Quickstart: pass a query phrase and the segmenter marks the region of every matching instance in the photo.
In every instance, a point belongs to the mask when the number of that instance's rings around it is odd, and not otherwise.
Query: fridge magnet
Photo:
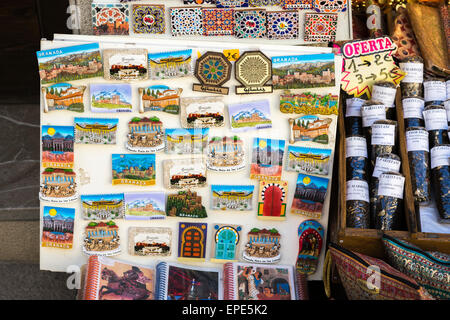
[[[101,194],[85,195],[81,195],[82,210],[83,218],[87,220],[103,220],[122,219],[124,216],[124,193],[118,194]]]
[[[218,8],[231,8],[248,7],[249,5],[249,0],[215,0],[216,6]]]
[[[239,257],[239,249],[242,227],[243,226],[231,224],[214,224],[213,228],[214,236],[213,242],[212,255],[210,261],[214,263],[223,263],[227,262],[238,261]]]
[[[266,13],[267,27],[267,39],[294,39],[298,38],[299,30],[299,15],[298,11],[269,11]]]
[[[255,7],[272,6],[280,6],[283,0],[249,0],[249,4],[251,7]]]
[[[112,154],[112,185],[127,184],[141,186],[146,186],[155,185],[155,154]]]
[[[171,32],[173,36],[203,35],[204,33],[202,7],[171,7],[170,10],[171,28]]]
[[[64,83],[70,81],[103,76],[103,66],[102,57],[98,43],[80,45],[38,51],[37,54],[39,69],[39,73],[42,84],[53,83]]]
[[[207,149],[206,165],[209,170],[223,172],[229,172],[241,170],[245,167],[246,163],[244,143],[242,139],[237,136],[231,137],[214,137],[209,141]]]
[[[194,75],[200,82],[200,84],[193,84],[193,91],[225,95],[228,95],[229,91],[228,87],[221,86],[231,79],[232,63],[227,59],[223,53],[208,51],[196,60]]]
[[[271,60],[260,51],[248,51],[243,53],[235,63],[235,79],[243,85],[241,86],[236,86],[235,89],[236,94],[253,94],[270,93],[274,91],[272,85],[265,85],[272,77],[272,67]]]
[[[288,187],[288,181],[279,181],[275,182],[265,181],[260,181],[259,188],[258,204],[257,217],[261,219],[270,220],[285,220],[286,216],[286,202]]]
[[[174,194],[169,194],[167,198],[166,210],[167,216],[172,217],[197,218],[207,218],[207,213],[205,208],[202,203],[202,197],[197,194],[197,192],[193,192],[189,190],[185,191],[180,191]]]
[[[250,179],[277,181],[281,180],[282,170],[282,164],[285,146],[285,141],[281,140],[261,138],[254,138],[252,150],[252,160],[250,172]]]
[[[183,77],[193,75],[192,58],[192,49],[185,50],[157,53],[149,53],[148,57],[150,68],[150,78],[156,80]]]
[[[140,106],[139,110],[141,114],[142,113],[150,111],[160,111],[165,112],[171,114],[179,114],[180,106],[180,97],[183,89],[177,88],[171,89],[170,87],[163,85],[155,85],[144,88],[139,88],[140,100]]]
[[[329,87],[335,87],[335,70],[334,53],[328,54],[313,54],[307,55],[285,56],[272,57],[272,82],[275,89],[299,89],[306,88]]]
[[[76,178],[75,172],[71,169],[63,169],[45,168],[41,175],[41,183],[40,188],[39,199],[43,201],[58,203],[65,203],[73,201],[78,199]]]
[[[116,144],[116,136],[118,123],[118,119],[104,118],[85,118],[77,117],[74,119],[75,127],[75,143],[80,144]]]
[[[235,10],[234,15],[234,33],[237,38],[261,38],[265,37],[266,33],[266,11],[263,9],[254,9],[250,10]]]
[[[281,236],[277,229],[273,228],[269,230],[265,229],[253,228],[248,234],[248,241],[246,245],[242,256],[245,261],[256,263],[269,263],[267,264],[275,263],[281,260],[281,255],[280,251],[281,247],[280,240]]]
[[[131,227],[128,229],[129,249],[129,253],[136,256],[155,257],[167,257],[171,255],[172,243],[172,231],[170,228],[154,227]]]
[[[347,0],[312,0],[314,10],[319,13],[332,13],[345,12],[347,9]]]
[[[147,60],[148,54],[146,49],[103,49],[104,73],[104,78],[107,80],[137,80],[139,81],[148,79],[148,62]]]
[[[119,254],[121,252],[119,232],[119,228],[114,221],[109,221],[107,222],[91,222],[86,226],[85,231],[84,243],[82,247],[82,252],[88,255],[107,256],[111,256]]]
[[[288,157],[287,161],[286,170],[291,171],[295,171],[300,173],[309,174],[315,174],[320,175],[327,176],[329,172],[330,166],[331,149],[323,149],[288,145]]]
[[[42,167],[47,168],[72,169],[74,162],[74,126],[56,126],[42,125],[42,129],[41,133],[42,137]]]
[[[178,260],[185,261],[204,261],[205,259],[206,246],[207,234],[207,223],[193,223],[179,222],[178,251]]]
[[[211,185],[211,203],[210,208],[213,210],[221,210],[226,211],[230,210],[239,211],[251,211],[253,207],[253,201],[254,185]]]
[[[192,5],[192,4],[196,5],[203,4],[215,4],[216,2],[216,0],[183,0],[183,3],[187,5]]]
[[[209,128],[197,128],[193,129],[175,128],[165,129],[165,137],[166,153],[171,154],[203,154],[204,150],[206,150],[208,144],[208,140]]]
[[[41,244],[42,247],[46,247],[66,249],[72,249],[73,245],[74,222],[75,214],[75,209],[71,208],[44,206],[43,209],[42,235]]]
[[[222,97],[209,97],[181,98],[181,123],[183,128],[203,128],[220,127],[224,126],[225,120],[225,106]]]
[[[245,103],[230,104],[228,107],[228,111],[230,119],[231,129],[234,132],[241,132],[260,129],[272,128],[272,121],[270,117],[270,104],[268,100],[260,100],[262,101],[244,102]]]
[[[294,143],[298,141],[305,141],[318,143],[323,144],[329,144],[329,127],[332,122],[332,118],[320,118],[314,115],[306,115],[295,119],[293,118],[289,118],[290,136],[290,143]]]
[[[316,219],[321,219],[323,205],[326,197],[329,179],[327,178],[311,176],[309,175],[299,174],[298,176],[296,188],[291,209],[291,213],[298,214],[311,218]]]
[[[292,9],[312,9],[313,5],[313,0],[281,0],[281,4],[282,8],[287,10]]]
[[[92,12],[93,34],[96,35],[129,35],[129,4],[121,3],[97,3],[93,2],[92,5]]]
[[[51,86],[46,87],[42,87],[42,93],[44,97],[44,112],[46,113],[51,111],[60,110],[64,110],[76,112],[84,112],[84,99],[83,99],[86,86],[73,86],[67,83],[59,83]]]
[[[165,34],[165,5],[135,4],[132,7],[132,13],[133,29],[134,33],[141,34]]]
[[[233,35],[234,31],[234,9],[224,8],[202,8],[203,16],[203,20],[204,36],[222,36]]]
[[[280,94],[280,111],[283,113],[293,113],[297,114],[318,115],[331,115],[333,114],[338,115],[338,102],[339,98],[338,95],[329,94],[323,95],[315,94],[317,93],[305,92],[300,94],[296,94],[292,93],[288,90],[285,90],[284,94]]]
[[[132,112],[132,92],[131,85],[127,84],[119,84],[115,83],[105,84],[96,84],[92,83],[94,84],[90,84],[91,106],[91,111],[95,113],[104,113],[127,112]]]
[[[160,151],[164,149],[164,133],[163,124],[159,118],[155,116],[149,118],[145,117],[134,117],[129,121],[128,126],[129,132],[127,136],[126,148],[131,151],[135,152],[150,153],[154,153]]]
[[[164,184],[166,188],[171,189],[175,189],[197,187],[205,187],[207,182],[207,177],[206,166],[202,158],[187,158],[185,159],[179,159],[165,160],[163,161],[164,177]]]
[[[298,255],[296,263],[296,270],[302,274],[308,275],[313,274],[316,272],[319,261],[319,257],[323,245],[324,233],[324,229],[322,225],[318,222],[314,220],[306,220],[301,223],[298,229],[299,243],[299,248]]]
[[[337,25],[338,15],[335,13],[305,13],[305,26],[304,41],[319,42],[334,42],[336,38],[337,29]]]
[[[125,201],[125,219],[134,220],[142,220],[161,219],[165,219],[166,215],[165,210],[165,192],[147,192],[145,193],[125,193],[124,199]]]

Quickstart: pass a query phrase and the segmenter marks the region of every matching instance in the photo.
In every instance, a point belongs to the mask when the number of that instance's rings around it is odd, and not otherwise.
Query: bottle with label
[[[361,107],[363,134],[366,139],[368,146],[369,157],[371,153],[371,131],[372,131],[371,127],[374,122],[378,120],[386,120],[386,107],[379,102],[370,100],[365,102]]]
[[[406,58],[399,63],[399,68],[407,73],[405,77],[402,80],[400,85],[401,89],[402,97],[423,97],[423,59],[418,56],[415,56]]]
[[[397,122],[392,120],[379,120],[372,123],[371,138],[371,155],[370,157],[372,165],[375,165],[375,159],[380,155],[386,153],[392,153],[397,154]]]
[[[367,101],[359,98],[346,98],[345,126],[346,136],[361,135],[363,134],[362,127],[361,106]]]
[[[382,104],[386,106],[386,119],[396,120],[395,102],[396,92],[397,92],[396,85],[391,82],[383,81],[379,81],[374,84],[372,88],[372,100],[381,102]]]
[[[375,228],[381,230],[400,230],[401,226],[403,206],[404,188],[405,178],[402,174],[395,172],[387,172],[381,174],[379,179],[378,198],[376,212]]]
[[[354,179],[356,180],[350,180],[346,182],[346,223],[347,227],[352,228],[359,228],[366,229],[370,228],[369,193],[369,189],[367,181]]]
[[[420,97],[414,97],[408,96],[402,98],[402,104],[404,120],[405,128],[411,127],[424,126],[423,114],[424,106],[424,99]]]
[[[447,98],[447,92],[445,80],[438,78],[429,78],[423,82],[424,90],[424,98],[426,106],[431,105],[439,105],[443,103]]]
[[[432,148],[430,153],[431,161],[431,177],[434,189],[434,194],[438,211],[441,218],[441,223],[450,223],[450,143],[445,145],[438,145]]]
[[[364,136],[355,135],[355,136],[348,137],[345,139],[346,151],[346,181],[356,179],[368,181],[368,174],[369,164],[367,148],[367,144],[366,140]]]
[[[448,133],[448,129],[447,114],[444,106],[438,105],[429,105],[424,108],[423,115],[426,130],[429,132],[430,149],[437,145],[450,143]]]

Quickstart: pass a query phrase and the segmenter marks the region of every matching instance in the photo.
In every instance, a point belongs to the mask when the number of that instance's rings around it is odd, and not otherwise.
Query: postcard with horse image
[[[43,125],[41,133],[42,137],[42,165],[44,168],[67,169],[72,169],[74,164],[74,126],[61,126]]]
[[[165,219],[166,215],[165,210],[165,192],[147,192],[145,193],[125,193],[125,218],[132,220],[140,220],[161,219]]]
[[[42,238],[42,247],[48,247],[66,249],[71,249],[73,245],[74,220],[75,216],[75,209],[71,208],[44,206],[43,211]]]

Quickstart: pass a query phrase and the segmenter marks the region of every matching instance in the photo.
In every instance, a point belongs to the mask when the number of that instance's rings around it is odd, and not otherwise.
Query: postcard
[[[207,213],[205,208],[202,203],[202,197],[195,192],[189,190],[185,191],[180,191],[174,194],[169,194],[167,198],[167,203],[166,208],[167,216],[172,217],[197,218],[207,218]]]
[[[45,168],[41,175],[41,182],[39,196],[40,200],[49,202],[60,203],[65,203],[73,201],[78,199],[78,194],[76,189],[77,185],[76,180],[76,176],[75,172],[71,169],[65,169]]]
[[[238,171],[244,168],[246,164],[245,149],[243,140],[237,136],[233,136],[229,137],[225,136],[226,137],[212,137],[208,144],[207,151],[206,164],[208,169],[213,171],[226,172]]]
[[[247,233],[248,241],[243,252],[242,257],[246,261],[256,263],[275,263],[281,260],[281,245],[280,243],[281,235],[276,228],[266,229],[253,228]]]
[[[195,223],[179,222],[178,239],[178,260],[197,261],[205,261],[205,256],[207,240],[207,223]]]
[[[75,143],[80,144],[116,144],[116,136],[118,123],[118,119],[104,118],[87,118],[77,117],[74,119],[75,127]]]
[[[198,187],[202,187],[206,186],[207,180],[207,175],[206,166],[203,158],[187,158],[183,159],[163,160],[164,180],[164,184],[166,188],[171,189],[176,189]]]
[[[101,220],[122,219],[124,216],[124,196],[123,192],[118,194],[103,194],[81,195],[81,201],[83,218],[87,220]]]
[[[295,94],[290,92],[286,89],[285,93],[280,95],[280,111],[283,113],[293,113],[297,114],[318,115],[316,114],[325,115],[338,115],[338,102],[339,98],[338,95],[329,94],[323,95],[312,93],[307,91],[300,94]]]
[[[140,100],[140,113],[151,111],[160,111],[165,112],[171,114],[179,114],[180,110],[180,97],[183,90],[179,88],[175,89],[171,89],[170,87],[163,85],[155,85],[144,88],[139,88]]]
[[[211,199],[210,204],[211,210],[218,210],[247,211],[251,211],[253,207],[253,201],[254,185],[211,185]]]
[[[127,149],[134,152],[153,153],[163,150],[165,144],[163,124],[159,117],[154,116],[149,118],[145,117],[133,117],[128,124],[128,132],[126,146]]]
[[[41,88],[44,98],[44,112],[59,110],[64,110],[76,112],[84,112],[84,93],[87,86],[73,86],[67,83],[58,83],[53,85]]]
[[[258,204],[257,217],[264,220],[285,220],[286,216],[287,197],[288,187],[288,181],[278,181],[274,182],[266,181],[260,181],[259,187]]]
[[[165,219],[166,215],[165,210],[165,192],[146,192],[144,193],[125,193],[125,218],[132,220],[140,220],[161,219]]]
[[[241,236],[242,226],[238,225],[230,224],[213,224],[214,231],[213,229],[214,235],[213,240],[212,253],[210,261],[214,263],[223,263],[235,261],[239,260],[239,251]]]
[[[296,188],[291,209],[291,213],[298,214],[315,219],[320,219],[322,214],[323,205],[326,197],[329,180],[328,178],[317,177],[303,174],[299,174],[298,176]]]
[[[95,1],[92,5],[92,13],[93,35],[129,35],[129,4],[123,3],[97,3]]]
[[[172,78],[176,78],[193,75],[192,52],[192,48],[187,50],[173,51],[169,52],[153,53],[148,53],[148,58],[150,69],[150,78],[155,80]]]
[[[72,169],[74,162],[74,126],[58,126],[42,125],[42,167],[47,168]]]
[[[305,141],[318,143],[323,144],[329,144],[329,128],[332,122],[332,118],[321,118],[317,116],[313,115],[307,115],[294,119],[289,119],[290,131],[290,143],[294,143],[298,141]]]
[[[91,106],[91,111],[101,113],[128,112],[132,112],[132,92],[131,85],[127,84],[90,84]]]
[[[146,80],[148,77],[148,72],[147,49],[103,49],[104,73],[104,78],[107,80]]]
[[[84,242],[82,248],[83,253],[88,255],[105,256],[111,256],[120,254],[121,250],[119,231],[119,228],[116,223],[112,221],[102,222],[98,222],[92,221],[85,227]]]
[[[328,176],[330,165],[331,149],[324,149],[295,146],[289,145],[287,151],[288,155],[286,167],[286,170],[291,171],[295,171],[300,173],[309,174],[315,174],[319,175]]]
[[[128,229],[129,249],[129,253],[133,255],[140,256],[152,256],[163,257],[171,255],[172,243],[172,231],[170,228],[150,227],[131,227]]]
[[[251,130],[261,129],[272,128],[272,122],[270,112],[270,104],[268,100],[263,100],[261,101],[247,102],[228,105],[228,111],[230,119],[231,129],[234,132],[241,132]]]
[[[206,150],[208,143],[209,128],[196,128],[192,129],[176,128],[172,128],[170,129],[166,129],[165,132],[166,153],[171,154],[203,154],[204,150]]]
[[[285,146],[285,141],[283,140],[260,138],[253,138],[252,156],[252,160],[250,174],[250,179],[264,180],[277,181],[281,180],[283,158]]]
[[[112,185],[127,184],[139,186],[144,186],[155,185],[156,178],[155,169],[155,154],[112,154]]]
[[[225,106],[221,97],[198,97],[194,98],[181,98],[181,122],[183,128],[201,128],[220,127],[224,126],[225,120]]]
[[[42,233],[42,237],[41,241],[42,247],[48,247],[66,249],[71,249],[73,246],[74,220],[75,216],[75,209],[71,208],[54,207],[50,206],[44,206],[43,210]]]

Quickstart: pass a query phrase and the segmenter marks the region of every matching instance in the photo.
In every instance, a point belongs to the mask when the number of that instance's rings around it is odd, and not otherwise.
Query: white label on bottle
[[[346,145],[346,157],[363,157],[368,158],[367,146],[366,139],[363,137],[349,137],[345,139]]]
[[[423,111],[423,115],[425,123],[425,126],[427,131],[436,130],[447,130],[448,128],[447,118],[447,114],[446,110],[442,108],[443,109],[432,109]]]
[[[404,117],[405,119],[410,118],[416,118],[423,119],[423,115],[422,114],[424,107],[424,100],[416,98],[406,98],[402,100],[402,101]]]
[[[427,131],[423,130],[411,130],[406,132],[406,136],[407,150],[408,152],[413,151],[424,151],[429,152],[429,134]]]
[[[397,90],[394,88],[380,86],[374,85],[373,87],[372,98],[373,100],[378,101],[382,103],[387,107],[391,108],[394,107],[394,104]]]
[[[374,145],[394,145],[395,143],[395,132],[396,127],[395,125],[387,124],[373,124],[372,127],[372,131],[371,144]]]
[[[350,99],[346,99],[346,117],[361,117],[361,107],[364,102],[366,102],[365,100],[358,98],[348,98]]]
[[[431,168],[433,169],[437,167],[438,166],[450,166],[450,146],[436,146],[431,149]]]
[[[401,164],[401,161],[393,159],[389,159],[380,157],[378,157],[377,156],[375,165],[372,176],[378,178],[379,178],[382,173],[389,172],[399,172]]]
[[[370,127],[373,123],[374,122],[378,120],[385,120],[386,118],[386,107],[383,105],[372,105],[368,106],[362,106],[361,109],[362,119],[362,123],[363,127]]]
[[[424,98],[425,102],[432,101],[445,101],[447,96],[447,94],[446,83],[441,81],[427,81],[423,83],[424,87]]]
[[[378,191],[378,196],[388,196],[403,199],[403,195],[404,187],[405,177],[393,174],[383,173],[380,177]]]
[[[446,95],[447,99],[450,99],[450,80],[447,80],[446,83]]]
[[[370,202],[369,193],[369,187],[367,182],[363,180],[351,180],[346,182],[346,200],[357,200],[361,201]]]
[[[408,62],[404,63],[399,63],[400,69],[408,73],[406,75],[401,82],[404,83],[423,83],[423,64],[421,63],[417,63]]]

